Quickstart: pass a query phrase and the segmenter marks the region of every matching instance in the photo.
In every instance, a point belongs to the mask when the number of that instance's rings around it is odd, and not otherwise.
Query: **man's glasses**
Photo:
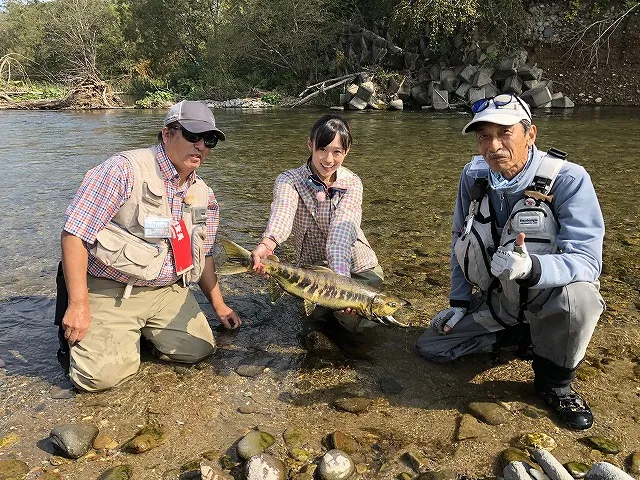
[[[215,133],[211,131],[200,133],[195,133],[190,131],[186,129],[180,125],[169,127],[175,130],[180,130],[184,139],[191,143],[198,143],[202,138],[204,141],[204,146],[208,148],[214,148],[218,142],[218,138]]]
[[[493,102],[496,108],[501,108],[511,104],[515,99],[524,110],[529,118],[530,121],[532,121],[532,117],[528,107],[523,102],[518,96],[511,94],[501,94],[496,96],[482,99],[477,101],[472,104],[471,109],[474,114],[476,114],[484,110]]]

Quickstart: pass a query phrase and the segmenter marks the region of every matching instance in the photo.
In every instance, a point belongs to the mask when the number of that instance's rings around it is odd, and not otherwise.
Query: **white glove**
[[[491,273],[495,276],[503,280],[516,280],[525,278],[530,275],[532,268],[532,261],[528,253],[523,240],[520,246],[517,240],[512,250],[504,247],[499,247],[495,254],[493,255],[491,263]]]
[[[437,313],[430,322],[430,326],[441,334],[446,334],[465,316],[467,309],[463,307],[451,307]]]

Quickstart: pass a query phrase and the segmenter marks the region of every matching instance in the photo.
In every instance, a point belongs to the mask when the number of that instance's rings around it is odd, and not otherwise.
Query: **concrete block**
[[[365,82],[360,84],[356,94],[356,96],[360,98],[366,102],[370,101],[371,97],[375,94],[375,85],[371,82]]]
[[[478,71],[475,75],[472,82],[471,82],[474,86],[481,87],[485,85],[490,84],[492,83],[492,79],[483,72],[482,71]]]
[[[432,95],[434,90],[443,88],[442,87],[441,82],[437,81],[433,81],[428,84],[428,86],[427,91],[430,97]]]
[[[467,98],[468,92],[472,85],[466,82],[462,82],[458,87],[455,92],[455,95],[461,98],[466,100]]]
[[[439,65],[435,64],[429,68],[429,72],[430,80],[440,81],[441,77],[441,70]]]
[[[466,82],[472,84],[475,76],[478,70],[477,67],[471,65],[467,65],[458,75],[459,78],[464,82]]]
[[[398,92],[399,88],[399,85],[396,80],[392,77],[391,76],[388,80],[387,89],[390,94],[394,94]]]
[[[559,93],[560,97],[554,98],[552,99],[551,103],[551,107],[554,108],[573,108],[575,105],[573,101],[568,97],[564,96],[560,91]]]
[[[426,91],[426,88],[424,84],[420,83],[412,87],[410,90],[411,97],[416,98],[421,93]]]
[[[449,77],[442,80],[441,83],[442,87],[446,90],[451,93],[455,92],[460,82],[457,77],[453,76],[454,77]]]
[[[443,110],[449,108],[448,96],[448,92],[446,90],[434,88],[432,94],[432,104],[434,109],[439,110]]]
[[[535,108],[540,107],[550,102],[552,98],[550,92],[546,86],[542,87],[538,87],[527,91],[522,94],[521,98],[529,104],[531,108]]]
[[[356,94],[359,88],[360,87],[356,84],[351,84],[346,88],[347,93],[351,94],[352,98]]]
[[[365,109],[367,105],[367,101],[364,100],[356,96],[352,98],[348,104],[348,108],[356,110],[361,110]]]
[[[493,97],[499,94],[500,90],[492,83],[488,84],[483,86],[483,87],[485,91],[485,96],[488,97]]]
[[[506,93],[512,93],[518,95],[522,94],[523,83],[521,79],[516,75],[512,75],[506,79],[502,91]]]
[[[503,59],[499,64],[498,71],[505,72],[510,75],[517,73],[518,65],[519,65],[518,61],[515,56],[511,55]]]
[[[412,70],[412,71],[416,69],[416,63],[418,59],[419,55],[420,54],[409,52],[405,52],[404,56],[405,60],[405,67],[410,70]]]
[[[350,93],[344,92],[346,93],[340,93],[339,98],[339,104],[342,105],[348,104],[349,102],[353,97]]]
[[[470,89],[469,87],[467,94],[468,98],[467,99],[470,104],[472,104],[479,100],[486,98],[485,89],[484,87],[471,87]]]
[[[427,92],[425,91],[420,93],[417,97],[414,97],[414,98],[416,102],[419,106],[426,106],[431,104],[431,95]]]
[[[518,68],[518,75],[524,80],[540,80],[543,73],[542,69],[539,68],[535,65],[525,64]]]
[[[389,105],[389,109],[394,110],[403,110],[404,105],[402,100],[398,98],[399,99],[394,99],[390,101]]]
[[[411,97],[411,88],[408,87],[403,84],[403,85],[397,92],[397,96],[404,102],[408,101]]]

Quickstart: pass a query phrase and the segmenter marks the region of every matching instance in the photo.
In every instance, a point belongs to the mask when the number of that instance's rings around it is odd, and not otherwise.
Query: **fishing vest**
[[[156,160],[156,148],[148,148],[122,152],[119,154],[130,160],[134,173],[133,190],[129,198],[122,206],[109,224],[97,234],[96,241],[89,251],[101,262],[130,277],[123,297],[127,299],[136,280],[152,280],[158,277],[169,250],[169,242],[167,238],[145,238],[145,218],[159,217],[173,219],[163,178]],[[187,190],[182,210],[182,217],[191,239],[191,251],[193,259],[193,267],[177,274],[182,276],[185,283],[198,281],[204,269],[205,261],[204,243],[206,238],[206,226],[208,199],[208,186],[198,177],[195,183]]]
[[[509,301],[521,305],[532,300],[516,281],[500,281],[492,275],[490,266],[492,256],[499,246],[512,248],[518,234],[522,232],[526,234],[525,243],[529,253],[545,254],[557,252],[556,238],[558,230],[558,224],[551,207],[551,197],[549,193],[558,174],[568,154],[552,148],[542,158],[533,180],[525,190],[523,198],[516,202],[500,235],[495,224],[495,214],[487,193],[489,187],[488,168],[486,175],[477,177],[470,191],[471,201],[463,229],[454,245],[454,251],[459,264],[467,280],[485,292],[500,287]]]

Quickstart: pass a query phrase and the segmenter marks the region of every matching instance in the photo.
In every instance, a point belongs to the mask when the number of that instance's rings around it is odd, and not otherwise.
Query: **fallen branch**
[[[343,84],[354,79],[358,74],[354,74],[348,76],[333,84],[329,86],[325,86],[325,82],[320,82],[318,90],[310,94],[293,104],[291,107],[292,108],[296,107],[308,102],[308,101],[322,93],[324,94],[326,91]],[[305,92],[309,89],[307,88]],[[334,79],[329,81],[336,80]]]

